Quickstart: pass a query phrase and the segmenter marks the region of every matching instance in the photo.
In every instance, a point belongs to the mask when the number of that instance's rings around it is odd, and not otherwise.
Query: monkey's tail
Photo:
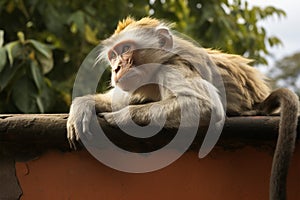
[[[295,146],[295,144],[297,133],[296,128],[297,130],[298,115],[299,103],[298,96],[290,90],[284,88],[280,88],[272,92],[261,105],[262,111],[266,113],[270,114],[280,107],[280,115],[279,133],[276,147],[273,159],[272,166],[270,182],[270,200],[286,200],[286,186],[288,170]]]

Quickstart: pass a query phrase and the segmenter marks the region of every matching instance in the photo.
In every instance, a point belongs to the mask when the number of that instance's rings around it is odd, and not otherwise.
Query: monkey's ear
[[[168,50],[172,48],[173,46],[173,40],[172,36],[169,31],[168,29],[164,28],[160,28],[156,30],[158,31],[157,32],[159,40],[159,44],[160,48],[166,49]]]

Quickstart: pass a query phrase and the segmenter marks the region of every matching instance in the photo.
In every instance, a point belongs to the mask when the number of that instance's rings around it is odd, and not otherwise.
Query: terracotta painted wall
[[[99,199],[114,200],[118,199],[127,200],[136,200],[171,199],[183,199],[224,200],[228,199],[233,200],[264,200],[268,199],[268,188],[272,157],[271,151],[268,150],[256,149],[252,147],[246,147],[241,149],[232,151],[225,151],[219,148],[215,148],[209,155],[203,159],[198,159],[197,152],[191,151],[187,152],[178,160],[166,168],[154,172],[142,174],[133,174],[117,171],[102,164],[85,151],[70,152],[64,153],[59,151],[51,150],[34,160],[27,162],[20,162],[16,163],[16,170],[20,185],[23,191],[22,200],[61,200],[80,200]],[[300,146],[298,145],[291,167],[288,179],[288,200],[300,200]]]

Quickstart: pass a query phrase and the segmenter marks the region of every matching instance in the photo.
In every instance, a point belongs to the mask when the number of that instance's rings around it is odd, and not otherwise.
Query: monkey
[[[215,109],[220,121],[227,116],[260,115],[269,115],[280,109],[281,115],[279,129],[279,134],[272,165],[269,196],[271,200],[279,200],[286,199],[286,182],[289,165],[295,145],[299,102],[297,95],[287,89],[283,88],[271,91],[265,76],[256,69],[250,66],[251,60],[239,55],[229,54],[216,50],[199,47],[192,42],[172,33],[172,24],[150,17],[145,17],[139,20],[128,17],[119,23],[112,36],[101,42],[101,50],[96,62],[103,61],[111,66],[111,83],[113,88],[105,93],[76,97],[72,102],[67,123],[67,135],[71,148],[76,148],[75,143],[81,133],[90,134],[89,125],[93,111],[113,126],[127,123],[131,120],[140,125],[146,125],[152,122],[157,123],[166,118],[164,128],[176,128],[180,122],[180,114],[182,107],[191,117],[200,113],[202,123],[206,123],[210,120],[211,114]],[[214,69],[221,76],[225,89],[226,105],[220,104],[221,99],[218,86],[213,84],[215,74]],[[185,122],[187,126],[196,124],[191,120],[193,122]],[[211,95],[218,99],[213,100]]]

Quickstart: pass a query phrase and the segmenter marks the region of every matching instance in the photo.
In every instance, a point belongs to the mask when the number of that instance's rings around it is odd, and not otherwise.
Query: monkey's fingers
[[[82,129],[84,134],[87,135],[91,136],[93,134],[90,131],[90,125],[92,118],[92,112],[86,112],[83,117],[82,124]]]
[[[67,127],[67,136],[70,148],[75,150],[77,149],[76,147],[75,140],[74,136],[77,135],[73,132],[75,132],[74,127],[72,125],[68,124]]]
[[[69,141],[68,139],[70,148],[71,149],[77,150],[77,148],[74,140],[69,139]]]

